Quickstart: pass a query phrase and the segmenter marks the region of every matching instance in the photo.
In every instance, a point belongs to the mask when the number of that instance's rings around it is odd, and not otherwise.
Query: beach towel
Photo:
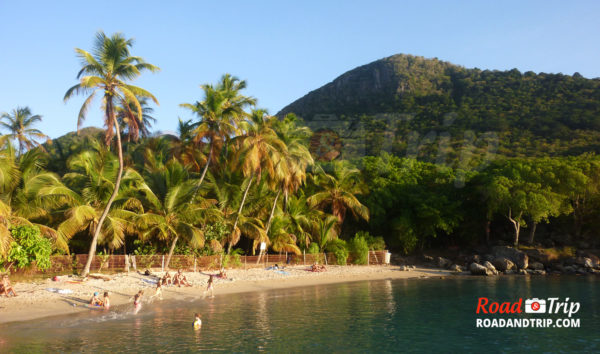
[[[287,272],[282,270],[278,270],[274,272],[285,275],[288,275],[291,274]]]

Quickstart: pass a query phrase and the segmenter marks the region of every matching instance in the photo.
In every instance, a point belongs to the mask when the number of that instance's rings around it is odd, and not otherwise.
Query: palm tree
[[[150,129],[152,125],[157,120],[150,115],[154,112],[153,108],[149,106],[147,98],[143,97],[138,99],[142,112],[142,118],[140,121],[138,112],[135,103],[130,101],[125,107],[121,105],[116,107],[117,114],[116,115],[119,125],[121,128],[121,133],[125,135],[127,142],[136,141],[141,137],[146,138],[150,136]]]
[[[245,189],[236,217],[233,228],[235,230],[251,185],[255,177],[260,180],[262,173],[265,172],[270,176],[275,175],[276,167],[281,161],[281,156],[287,154],[287,148],[283,142],[279,139],[270,125],[270,121],[266,111],[258,109],[253,111],[249,118],[243,125],[246,133],[242,136],[236,137],[234,143],[237,143],[237,156],[233,159],[239,163],[239,168],[243,174],[247,179]],[[237,241],[233,236],[228,245],[228,253]]]
[[[368,222],[369,216],[369,212],[367,207],[360,203],[355,195],[360,194],[364,192],[364,187],[360,177],[360,171],[342,162],[336,161],[332,163],[333,170],[331,175],[326,173],[321,169],[318,170],[318,174],[314,177],[315,184],[322,189],[307,199],[308,203],[313,207],[318,207],[323,210],[328,209],[337,218],[340,225],[342,224],[347,211],[350,211],[355,218],[361,217]]]
[[[139,186],[139,190],[142,195],[141,199],[146,211],[136,217],[136,222],[142,230],[142,240],[153,236],[171,243],[166,263],[167,269],[179,238],[183,237],[193,248],[203,248],[205,240],[202,225],[208,222],[220,220],[221,214],[218,209],[213,207],[214,201],[206,200],[196,203],[191,203],[195,194],[196,181],[189,179],[188,173],[178,161],[172,160],[161,169],[147,174],[145,179],[146,183]]]
[[[271,118],[271,123],[278,137],[285,145],[287,149],[286,153],[282,155],[282,160],[276,167],[276,172],[273,177],[277,186],[277,191],[266,227],[266,232],[268,233],[274,214],[277,202],[282,191],[284,195],[284,211],[286,208],[288,199],[290,193],[295,193],[306,180],[306,168],[314,163],[313,159],[308,149],[306,144],[311,133],[309,127],[298,127],[296,124],[296,118],[294,114],[289,114],[281,121],[274,117]]]
[[[67,246],[68,241],[76,234],[87,230],[93,237],[97,235],[99,244],[105,244],[111,249],[117,249],[123,245],[126,234],[135,234],[137,230],[135,223],[136,212],[141,210],[140,204],[136,202],[135,193],[139,184],[143,182],[140,176],[134,171],[128,168],[123,178],[123,185],[115,199],[116,208],[112,208],[106,216],[106,222],[101,225],[99,221],[104,211],[104,205],[112,196],[114,189],[114,181],[119,169],[117,158],[99,143],[95,141],[93,150],[87,150],[70,159],[68,167],[71,172],[64,175],[62,181],[49,181],[46,187],[40,190],[41,195],[52,196],[62,196],[64,203],[58,206],[57,211],[62,211],[66,218],[57,227],[59,243],[63,248]]]
[[[316,223],[316,227],[315,231],[316,241],[318,243],[320,251],[324,250],[328,242],[333,239],[337,238],[338,233],[337,230],[337,225],[338,221],[336,217],[328,214],[325,218],[319,218]]]
[[[211,162],[215,160],[225,141],[238,132],[238,124],[246,115],[244,109],[248,106],[254,105],[257,101],[253,98],[244,96],[239,93],[242,89],[246,88],[246,82],[228,74],[224,74],[219,83],[214,88],[212,85],[206,84],[201,86],[204,92],[204,100],[195,102],[194,104],[185,103],[180,106],[188,109],[194,113],[199,119],[194,130],[194,143],[201,145],[208,144],[208,156],[198,183],[197,189],[199,188],[205,177]]]
[[[31,127],[42,120],[42,116],[38,115],[32,115],[30,108],[26,107],[18,107],[9,113],[5,112],[0,115],[0,126],[9,131],[5,138],[18,141],[19,151],[19,155],[22,155],[25,149],[29,149],[40,145],[35,139],[50,139],[39,130]]]
[[[78,129],[82,124],[88,109],[97,92],[103,93],[102,104],[106,129],[105,137],[107,146],[116,134],[119,167],[112,195],[108,200],[101,215],[92,240],[89,252],[88,260],[82,272],[84,276],[88,274],[96,248],[98,238],[104,221],[110,209],[111,205],[117,196],[123,172],[123,156],[119,124],[115,114],[115,106],[120,103],[124,107],[134,106],[138,121],[143,122],[143,111],[138,98],[149,98],[158,104],[156,98],[149,92],[139,87],[127,84],[126,82],[135,79],[146,69],[152,72],[159,71],[158,67],[145,62],[141,57],[131,56],[129,48],[133,46],[133,40],[124,38],[122,34],[117,33],[108,38],[102,31],[97,33],[92,53],[77,48],[76,53],[82,60],[83,66],[76,77],[81,81],[68,90],[64,97],[65,102],[76,94],[90,94],[83,103],[78,116]]]

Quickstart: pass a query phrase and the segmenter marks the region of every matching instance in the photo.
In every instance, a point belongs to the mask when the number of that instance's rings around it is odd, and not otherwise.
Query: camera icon
[[[531,298],[533,299],[526,299],[525,304],[525,313],[546,313],[546,300],[535,298]]]

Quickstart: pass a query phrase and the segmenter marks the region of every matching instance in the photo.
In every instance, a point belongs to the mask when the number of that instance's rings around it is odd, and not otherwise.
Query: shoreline
[[[155,287],[149,283],[150,277],[134,272],[109,275],[110,280],[92,279],[79,283],[66,276],[56,282],[49,279],[31,282],[21,282],[13,284],[18,296],[9,298],[0,297],[0,324],[29,321],[42,318],[79,313],[93,310],[85,307],[94,292],[109,291],[112,307],[120,307],[132,302],[133,295],[140,289],[144,290],[145,303],[155,291]],[[410,271],[403,271],[400,266],[387,265],[367,266],[341,266],[329,265],[326,272],[309,272],[306,266],[291,266],[284,269],[285,273],[259,268],[227,270],[228,279],[215,279],[214,297],[222,295],[319,285],[371,280],[429,278],[455,276],[451,271],[425,267],[419,267]],[[201,298],[206,288],[208,273],[183,272],[193,287],[163,287],[163,300],[178,300],[191,297]],[[48,289],[68,290],[70,294],[59,294]],[[153,274],[163,275],[162,271]]]

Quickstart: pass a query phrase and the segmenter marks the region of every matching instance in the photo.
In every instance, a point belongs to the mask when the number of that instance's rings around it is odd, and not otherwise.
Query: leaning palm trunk
[[[178,236],[175,236],[175,237],[170,248],[168,256],[166,261],[165,268],[165,269],[169,269],[170,260],[171,260],[176,244],[178,240]]]
[[[268,221],[266,227],[265,232],[268,236],[268,234],[272,221],[276,207],[277,202],[281,192],[281,189],[279,189],[276,195]],[[259,264],[262,256],[262,249],[260,249],[259,252],[259,256],[257,260],[256,264]]]
[[[119,125],[114,115],[112,97],[107,98],[106,111],[114,125],[116,130],[117,144],[117,148],[119,164],[118,174],[113,191],[102,213],[95,230],[90,247],[86,264],[82,272],[81,276],[87,276],[89,273],[92,261],[96,251],[98,237],[101,231],[102,225],[106,218],[112,204],[118,193],[121,181],[123,170],[123,158],[121,140]]]
[[[197,193],[199,190],[207,172],[212,156],[213,152],[212,141],[209,147],[209,154],[204,168],[193,195],[193,197],[190,201],[190,203],[194,201],[196,198]]]
[[[242,199],[232,230],[232,234],[235,232],[245,201],[254,177],[254,173],[251,174],[250,180],[247,186]],[[233,243],[231,239],[229,242],[228,249],[227,253],[230,254]]]

